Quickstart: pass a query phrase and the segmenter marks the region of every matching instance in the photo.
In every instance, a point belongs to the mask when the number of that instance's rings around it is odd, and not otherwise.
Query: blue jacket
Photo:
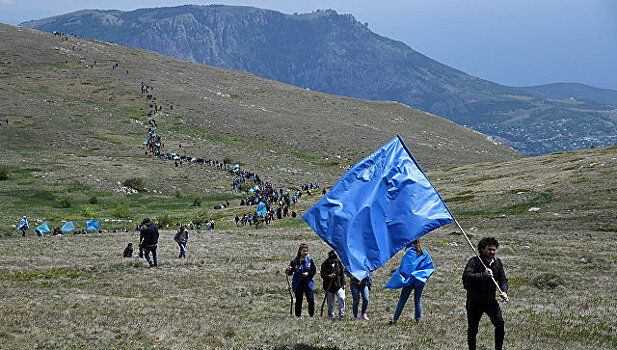
[[[316,268],[311,258],[307,256],[303,263],[296,264],[295,258],[291,260],[290,265],[292,267],[292,271],[289,273],[293,273],[292,284],[292,289],[294,293],[304,278],[307,282],[310,290],[313,290],[313,277],[316,272]],[[303,272],[309,272],[307,277],[302,276]]]
[[[435,270],[433,262],[427,251],[423,249],[423,255],[418,255],[415,247],[412,246],[407,248],[401,262],[399,268],[395,271],[385,288],[395,289],[410,286],[416,287],[424,285]]]

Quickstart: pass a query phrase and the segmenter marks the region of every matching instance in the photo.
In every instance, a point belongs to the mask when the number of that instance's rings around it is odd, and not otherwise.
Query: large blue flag
[[[96,219],[94,219],[86,221],[87,231],[97,231],[99,230],[100,220]]]
[[[62,233],[67,233],[72,231],[75,230],[74,222],[70,221],[66,223],[65,223],[63,227],[61,229]]]
[[[44,222],[44,223],[39,226],[38,226],[36,230],[41,233],[40,235],[42,235],[44,233],[50,233],[51,231],[51,230],[48,225],[47,222]],[[39,235],[38,233],[36,234]]]
[[[355,165],[311,208],[302,217],[316,233],[336,251],[344,265],[353,276],[360,280],[384,264],[403,247],[430,231],[454,221],[449,210],[416,161],[399,136],[392,140]]]

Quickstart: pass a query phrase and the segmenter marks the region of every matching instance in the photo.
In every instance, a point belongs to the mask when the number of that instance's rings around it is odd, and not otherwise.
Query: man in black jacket
[[[320,274],[323,280],[323,289],[326,293],[326,298],[328,309],[328,314],[330,318],[335,318],[334,309],[335,297],[337,298],[338,304],[338,313],[340,318],[344,318],[345,302],[345,281],[344,268],[337,256],[335,251],[333,250],[328,253],[328,259],[323,262],[321,266]]]
[[[143,235],[143,240],[141,243],[141,247],[143,247],[145,257],[151,267],[155,267],[158,266],[157,255],[158,242],[159,234],[156,225],[152,225],[152,224],[149,218],[146,218],[141,222],[142,228],[141,234]],[[151,251],[152,253],[152,259],[149,257]]]
[[[487,314],[495,328],[495,349],[502,349],[504,336],[505,332],[504,327],[504,322],[499,304],[495,298],[496,288],[495,284],[491,277],[497,281],[502,292],[499,295],[503,301],[508,301],[508,283],[504,269],[501,260],[494,256],[499,245],[497,241],[494,237],[484,237],[478,244],[478,252],[482,260],[475,256],[469,260],[466,266],[462,277],[464,286],[467,291],[467,298],[466,305],[468,324],[468,341],[469,349],[476,350],[476,337],[478,330],[478,326],[483,313]]]

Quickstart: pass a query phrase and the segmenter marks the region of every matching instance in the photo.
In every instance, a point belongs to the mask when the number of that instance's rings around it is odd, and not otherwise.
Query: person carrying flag
[[[25,237],[26,232],[29,228],[29,225],[26,216],[23,216],[19,224],[18,225],[18,231],[19,229],[22,233],[22,237]]]
[[[302,243],[299,247],[296,257],[292,259],[286,269],[288,275],[293,275],[292,282],[292,289],[295,295],[295,315],[300,318],[301,314],[303,294],[307,297],[309,316],[313,318],[314,312],[314,302],[313,279],[316,272],[316,269],[312,260],[308,255],[309,248],[307,244]]]
[[[476,350],[476,337],[480,320],[484,312],[488,315],[495,328],[495,349],[502,349],[505,332],[504,322],[500,307],[495,297],[497,287],[494,281],[497,281],[502,292],[499,295],[503,301],[508,301],[508,281],[501,260],[494,256],[499,245],[498,241],[493,237],[485,237],[478,242],[478,251],[480,255],[472,257],[468,262],[464,270],[462,277],[464,287],[467,291],[466,307],[468,324],[468,343],[469,349]]]
[[[414,292],[415,310],[415,319],[416,323],[420,322],[422,309],[421,300],[422,294],[425,284],[435,269],[430,255],[420,245],[419,238],[406,246],[406,249],[399,268],[395,272],[387,283],[386,288],[402,288],[398,303],[392,320],[388,324],[396,324],[412,291]]]

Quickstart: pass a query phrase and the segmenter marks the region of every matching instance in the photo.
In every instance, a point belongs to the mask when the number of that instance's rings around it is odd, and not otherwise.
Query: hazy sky
[[[140,0],[44,0],[0,0],[0,22],[15,24],[28,20],[66,13],[86,8],[130,10],[147,7],[175,6],[190,3],[200,5],[216,4],[244,5],[277,10],[287,13],[301,13],[321,9],[334,9],[341,13],[352,13],[358,21],[369,23],[369,28],[378,34],[402,41],[414,49],[436,60],[473,75],[502,84],[513,86],[524,86],[558,82],[577,82],[599,87],[617,89],[617,0],[360,0],[257,0],[215,1],[193,0],[180,1]]]

